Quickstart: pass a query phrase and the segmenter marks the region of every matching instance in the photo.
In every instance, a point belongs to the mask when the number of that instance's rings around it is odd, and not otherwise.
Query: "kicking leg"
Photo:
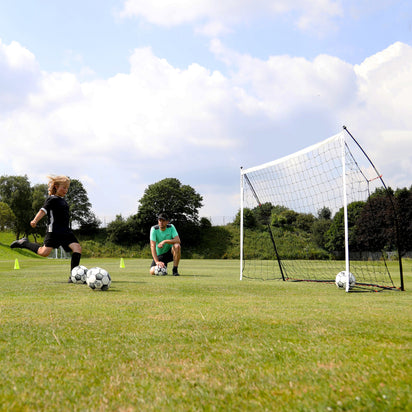
[[[47,257],[50,253],[52,249],[52,248],[44,246],[40,246],[39,244],[31,242],[29,242],[28,238],[22,238],[11,243],[10,248],[21,248],[29,250],[41,256]]]

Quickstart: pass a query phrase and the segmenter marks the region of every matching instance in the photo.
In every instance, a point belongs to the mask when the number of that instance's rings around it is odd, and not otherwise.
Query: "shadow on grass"
[[[381,287],[373,286],[369,287],[355,286],[354,287],[350,289],[349,293],[373,293],[392,292],[397,292],[401,290],[396,288]]]
[[[129,281],[115,280],[117,281],[112,281],[112,283],[118,284],[122,283],[127,284],[139,284],[148,283],[144,281]]]

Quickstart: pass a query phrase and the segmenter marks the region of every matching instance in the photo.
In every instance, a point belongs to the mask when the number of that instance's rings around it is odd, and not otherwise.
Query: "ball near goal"
[[[347,276],[346,271],[340,271],[336,276],[335,283],[338,288],[342,289],[346,288],[347,278]],[[356,280],[353,274],[351,273],[349,273],[349,288],[351,288],[355,285],[356,281]]]

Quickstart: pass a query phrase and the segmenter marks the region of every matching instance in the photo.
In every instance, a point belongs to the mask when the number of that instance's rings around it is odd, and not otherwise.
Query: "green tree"
[[[156,215],[162,211],[167,213],[173,223],[176,227],[183,242],[187,245],[197,244],[199,237],[199,209],[201,208],[203,198],[190,185],[183,185],[177,178],[167,178],[150,185],[146,189],[143,196],[140,200],[137,214],[128,219],[128,221],[137,237],[138,242],[147,243],[151,226],[157,222]]]
[[[297,217],[296,216],[295,227],[306,232],[311,232],[312,227],[315,221],[315,217],[311,214],[299,213]]]
[[[255,215],[256,218],[256,222],[261,225],[266,227],[270,223],[273,206],[270,202],[266,202],[254,208],[253,211]]]
[[[394,210],[389,196],[393,196],[393,192],[389,194],[382,190],[378,190],[369,197],[362,212],[359,217],[357,224],[357,240],[360,245],[362,250],[369,251],[380,251],[386,248],[391,249],[395,247],[396,241],[394,236],[395,232],[395,219]]]
[[[312,239],[316,245],[323,249],[327,249],[326,245],[327,241],[327,237],[326,235],[330,228],[332,223],[332,219],[318,219],[314,221],[314,222],[311,229],[311,233]]]
[[[405,188],[396,190],[395,195],[395,202],[397,214],[398,224],[399,247],[401,248],[400,252],[402,256],[406,252],[412,250],[412,185],[409,189]]]
[[[0,231],[3,231],[7,229],[12,230],[15,223],[16,217],[11,209],[8,204],[4,202],[0,202]]]
[[[208,218],[204,217],[203,216],[200,220],[200,227],[203,229],[208,229],[212,227],[212,223],[211,222]]]
[[[167,178],[148,186],[139,202],[138,214],[144,216],[148,215],[152,220],[159,212],[164,211],[168,213],[171,219],[180,222],[186,221],[198,223],[199,217],[199,209],[202,205],[203,198],[189,185],[182,185],[178,179],[174,178]]]
[[[327,241],[325,245],[328,251],[335,252],[333,251],[340,252],[344,251],[345,245],[344,216],[344,208],[342,207],[335,215],[329,229],[326,234]],[[357,227],[356,225],[358,221],[365,204],[365,202],[357,201],[349,204],[347,208],[348,220],[348,239],[350,248],[352,251],[356,251],[360,250],[359,240],[357,236]]]
[[[318,214],[317,218],[320,220],[331,220],[332,216],[332,211],[327,207],[323,207],[322,209],[318,210]]]
[[[108,240],[113,243],[123,245],[130,246],[138,241],[134,219],[131,217],[126,220],[120,215],[116,215],[116,219],[108,224],[106,229]]]
[[[312,225],[311,230],[312,239],[316,245],[323,249],[326,249],[326,245],[327,241],[326,236],[327,231],[329,230],[332,223],[332,213],[330,209],[326,207],[321,208],[323,209],[318,210],[317,217],[314,221]]]
[[[34,217],[44,204],[45,200],[48,195],[48,188],[47,184],[38,184],[32,187],[32,216]],[[32,228],[31,231],[36,240],[37,235],[44,235],[46,228],[47,224],[47,220],[48,219],[44,218],[39,221],[35,228]]]
[[[71,223],[79,228],[79,230],[85,233],[91,232],[97,230],[101,223],[92,211],[90,202],[86,191],[82,183],[76,179],[71,179],[69,190],[66,196],[67,203],[69,204],[70,209]]]
[[[0,200],[8,205],[13,212],[16,218],[13,228],[16,238],[20,238],[20,234],[28,235],[31,231],[30,221],[33,217],[32,204],[31,200],[32,196],[30,184],[26,175],[24,176],[0,176]]]
[[[295,223],[299,215],[298,213],[290,209],[285,208],[279,212],[274,210],[274,213],[272,213],[272,226],[290,230],[295,226]]]
[[[408,189],[399,189],[394,192],[388,187],[388,191],[381,189],[373,193],[369,198],[361,215],[357,224],[357,232],[358,240],[362,245],[363,250],[376,251],[385,250],[392,250],[400,248],[399,252],[402,256],[406,251],[412,250],[412,188]]]
[[[253,229],[257,228],[257,222],[256,215],[252,209],[248,208],[244,208],[243,211],[243,226],[244,228]],[[241,220],[240,215],[240,210],[239,210],[235,218],[233,223],[234,225],[239,227],[240,225]]]
[[[322,249],[326,249],[326,245],[327,241],[326,234],[330,228],[332,222],[331,218],[331,214],[325,215],[318,212],[318,217],[313,223],[311,229],[311,237],[315,244]],[[325,216],[330,216],[326,218]]]

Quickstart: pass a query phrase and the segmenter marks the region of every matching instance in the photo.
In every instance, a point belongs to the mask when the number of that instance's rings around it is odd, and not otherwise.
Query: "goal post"
[[[403,283],[401,254],[396,239],[396,212],[390,193],[372,162],[345,126],[340,133],[288,156],[240,171],[240,279],[249,278],[323,282],[334,282],[338,273],[344,272],[346,276],[345,289],[354,288],[350,280],[354,275],[357,287],[399,289],[395,284],[389,269],[388,256],[397,255],[399,263],[399,277],[403,291]]]

